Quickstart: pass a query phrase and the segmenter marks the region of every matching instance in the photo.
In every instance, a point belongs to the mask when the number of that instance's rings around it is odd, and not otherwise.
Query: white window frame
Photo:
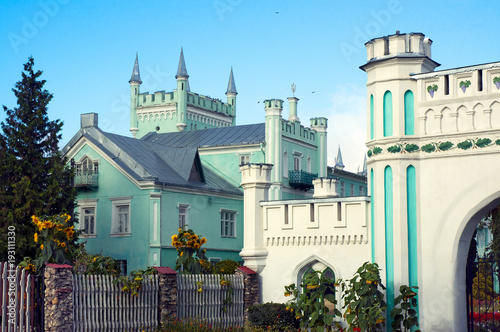
[[[238,211],[234,210],[224,209],[220,209],[221,229],[221,237],[228,238],[236,238],[237,236],[237,217],[239,213]],[[233,226],[232,227],[232,235],[224,234],[223,230],[225,229],[225,223],[229,223],[229,227]],[[223,217],[223,213],[234,215],[234,219],[233,221],[224,219]]]
[[[360,185],[359,188],[359,195],[362,196],[364,195],[364,186]]]
[[[307,161],[307,172],[311,173],[312,171],[312,164],[310,156],[308,156]]]
[[[182,204],[180,202],[177,206],[178,209],[179,223],[178,227],[183,229],[184,230],[188,230],[189,228],[189,213],[190,205],[186,204]],[[182,215],[184,216],[184,223],[185,224],[181,225],[181,209],[185,209],[185,211]]]
[[[355,196],[355,184],[351,183],[350,186],[350,196]]]
[[[239,165],[245,165],[250,163],[250,154],[240,154],[239,157]]]
[[[97,235],[97,205],[98,199],[86,199],[82,200],[78,200],[77,202],[79,217],[79,225],[78,229],[83,231],[80,235],[80,237],[85,238],[95,238]],[[92,233],[88,233],[88,234],[85,233],[85,229],[84,210],[90,208],[94,209],[94,228]]]
[[[346,182],[342,181],[340,183],[340,197],[345,197],[345,183]]]
[[[127,197],[123,197],[109,198],[112,203],[112,216],[111,229],[110,236],[115,237],[122,237],[131,235],[131,223],[132,225],[131,218],[132,214],[131,203],[132,195]],[[119,209],[124,207],[128,207],[128,218],[126,226],[127,231],[118,232]]]
[[[302,153],[295,151],[293,152],[294,160],[294,171],[300,171],[302,169],[301,166],[301,160],[303,156]]]

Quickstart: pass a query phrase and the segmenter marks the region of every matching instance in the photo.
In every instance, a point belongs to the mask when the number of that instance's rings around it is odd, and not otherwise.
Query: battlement
[[[264,101],[265,109],[272,108],[277,108],[282,110],[283,108],[283,103],[284,101],[280,99],[269,99]]]
[[[311,127],[327,127],[328,125],[328,119],[324,117],[318,117],[316,118],[312,118],[310,119]]]
[[[175,100],[174,92],[157,91],[157,92],[151,94],[147,92],[139,94],[138,103],[138,107],[143,107],[156,106],[173,103]]]
[[[187,105],[202,109],[208,111],[215,112],[230,116],[233,115],[232,110],[233,106],[226,103],[218,99],[207,96],[200,95],[196,93],[188,92]]]
[[[305,127],[298,122],[286,120],[287,119],[282,119],[282,132],[283,136],[289,137],[315,145],[316,145],[316,130],[306,127]]]
[[[368,231],[370,204],[368,197],[357,197],[355,198],[325,198],[298,200],[269,201],[260,203],[263,210],[263,217],[264,239],[266,247],[279,246],[298,246],[331,245],[364,244],[368,243]]]
[[[367,59],[368,61],[392,57],[405,57],[423,56],[431,58],[431,48],[432,40],[426,38],[424,34],[420,33],[408,33],[400,34],[398,30],[396,34],[375,38],[364,44],[367,50]]]

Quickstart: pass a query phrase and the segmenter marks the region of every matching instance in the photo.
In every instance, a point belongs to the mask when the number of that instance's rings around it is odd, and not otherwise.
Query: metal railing
[[[98,183],[99,175],[97,172],[91,171],[89,172],[77,172],[75,175],[74,182],[74,186],[77,187],[98,187]]]
[[[298,171],[289,171],[289,185],[293,188],[304,190],[310,189],[313,188],[313,182],[312,184],[313,179],[317,178],[318,177],[318,173],[311,173],[300,170]]]

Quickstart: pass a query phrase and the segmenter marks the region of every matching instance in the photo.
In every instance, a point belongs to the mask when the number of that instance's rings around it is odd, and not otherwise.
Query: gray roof
[[[139,84],[143,84],[142,83],[140,76],[139,66],[138,59],[138,55],[136,52],[136,57],[133,70],[131,77],[131,78],[129,81],[129,83],[134,82],[139,82]]]
[[[338,168],[342,169],[346,166],[343,164],[343,160],[340,145],[339,145],[338,149],[338,153],[336,158],[335,159],[335,167]]]
[[[169,133],[158,133],[152,132],[145,135],[141,140],[172,147],[194,147],[198,148],[205,147],[228,146],[259,144],[265,142],[265,123],[245,125],[227,127]]]
[[[241,190],[218,175],[207,167],[203,167],[196,148],[191,147],[181,148],[175,148],[119,135],[104,132],[96,127],[87,127],[81,129],[61,151],[65,154],[83,137],[89,140],[136,180],[141,181],[153,181],[158,184],[185,187],[202,190],[237,195],[242,195]],[[191,170],[195,163],[201,164],[200,173],[205,182],[189,181]]]
[[[176,76],[176,78],[181,77],[189,77],[186,67],[184,59],[183,50],[181,46],[181,52],[179,61],[178,70]]]
[[[235,85],[233,73],[233,69],[231,65],[231,68],[229,80],[227,89],[226,94],[229,93],[233,93],[237,94],[236,86]]]

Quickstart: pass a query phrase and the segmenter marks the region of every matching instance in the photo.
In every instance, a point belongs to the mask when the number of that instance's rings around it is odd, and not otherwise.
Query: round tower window
[[[160,129],[160,127],[158,126],[156,126],[156,131],[159,131]]]

